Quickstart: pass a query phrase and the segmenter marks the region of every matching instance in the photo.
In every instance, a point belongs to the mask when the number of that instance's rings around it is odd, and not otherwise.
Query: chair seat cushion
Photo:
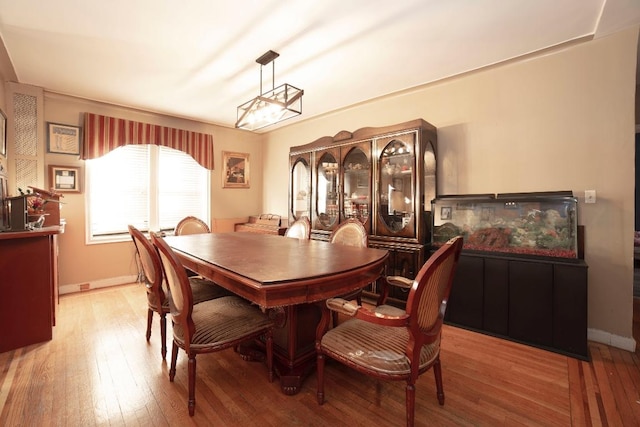
[[[250,335],[264,331],[273,325],[272,321],[257,307],[237,296],[225,296],[215,299],[202,302],[193,306],[192,319],[195,326],[195,331],[190,344],[191,348],[196,350],[206,348],[213,350],[231,346],[242,337]],[[173,329],[174,340],[183,347],[185,338],[183,329],[181,325],[175,324]]]
[[[191,285],[194,305],[206,301],[224,296],[229,296],[233,294],[211,281],[199,276],[193,276],[188,278]]]
[[[396,317],[406,315],[406,311],[402,309],[393,306],[387,305],[381,305],[376,307],[374,311],[379,314],[383,314],[381,315]]]
[[[404,327],[391,327],[378,325],[357,319],[349,319],[335,328],[328,331],[322,338],[321,345],[323,352],[334,358],[345,361],[382,375],[403,376],[410,374],[409,360],[405,353],[409,337],[408,329]],[[420,359],[420,370],[426,368],[435,360],[439,353],[440,337],[433,343],[422,347]]]

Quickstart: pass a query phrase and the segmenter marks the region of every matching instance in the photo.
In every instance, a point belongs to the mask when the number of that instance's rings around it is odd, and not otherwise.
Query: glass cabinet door
[[[292,222],[303,217],[310,218],[310,210],[311,204],[310,202],[311,178],[309,161],[310,155],[306,154],[292,159],[291,176],[290,202]]]
[[[363,152],[363,147],[356,146],[348,150],[343,161],[343,197],[342,216],[344,219],[355,218],[362,222],[368,230],[370,206],[370,196],[371,192],[370,185],[370,159],[367,153]]]
[[[338,199],[338,179],[339,165],[335,154],[331,152],[324,152],[318,159],[316,163],[316,186],[315,215],[314,228],[324,230],[328,230],[338,223],[339,214]]]
[[[379,155],[378,172],[378,228],[377,233],[394,236],[412,237],[415,233],[415,173],[415,134],[411,133],[383,139],[376,141]]]

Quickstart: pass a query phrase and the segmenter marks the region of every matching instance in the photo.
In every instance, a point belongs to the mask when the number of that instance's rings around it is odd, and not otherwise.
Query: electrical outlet
[[[596,190],[585,190],[585,203],[596,203]]]

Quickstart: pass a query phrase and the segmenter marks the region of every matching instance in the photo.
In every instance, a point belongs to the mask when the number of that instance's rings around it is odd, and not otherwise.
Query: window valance
[[[172,148],[186,153],[193,157],[199,164],[212,171],[214,167],[213,146],[213,135],[162,126],[99,115],[85,112],[84,141],[81,159],[92,159],[100,157],[121,146],[151,144]]]

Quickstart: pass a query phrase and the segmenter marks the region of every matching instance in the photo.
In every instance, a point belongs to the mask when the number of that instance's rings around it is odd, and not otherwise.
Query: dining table
[[[304,380],[315,368],[316,355],[315,350],[316,331],[319,326],[325,301],[330,298],[346,294],[366,286],[383,276],[388,257],[388,251],[374,248],[359,248],[310,239],[300,239],[268,234],[231,232],[227,233],[211,233],[164,237],[167,243],[186,268],[269,311],[277,321],[274,330],[274,364],[283,394],[293,395],[299,392]]]

